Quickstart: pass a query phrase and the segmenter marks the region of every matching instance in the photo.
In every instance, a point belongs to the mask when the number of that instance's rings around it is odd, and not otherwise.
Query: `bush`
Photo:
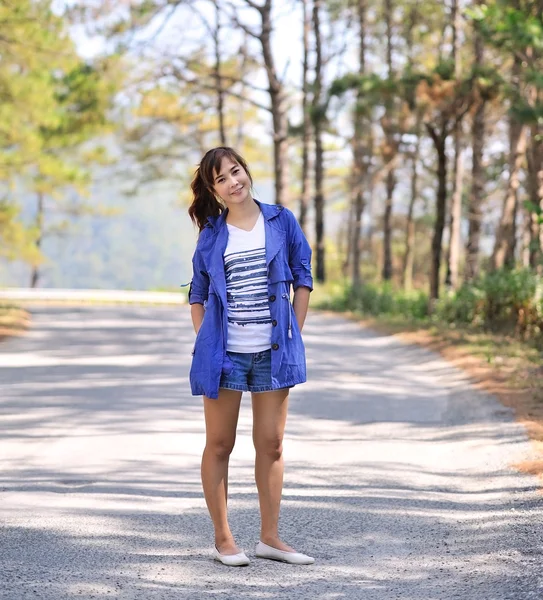
[[[543,343],[543,278],[526,269],[517,270],[500,270],[484,276],[475,282],[463,285],[458,291],[444,295],[435,305],[431,318],[432,322],[467,326],[487,330],[511,333],[519,337]],[[350,310],[373,316],[398,316],[411,321],[421,321],[429,318],[428,308],[429,304],[428,295],[422,291],[407,292],[395,289],[389,284],[378,285],[364,284],[357,292],[347,285],[337,283],[326,286],[325,301],[320,303],[320,307],[343,311]]]
[[[457,292],[442,296],[436,304],[433,316],[433,320],[443,321],[447,323],[455,323],[470,324],[478,326],[483,324],[480,320],[481,315],[484,315],[484,292],[478,288],[472,285],[463,285]]]
[[[338,310],[351,310],[374,316],[383,315],[399,315],[405,318],[416,320],[424,319],[428,314],[428,299],[426,294],[422,292],[406,292],[393,289],[390,284],[384,284],[380,286],[365,283],[358,291],[349,286],[343,286],[339,292],[328,297],[328,307]]]
[[[462,323],[495,331],[510,331],[524,338],[536,338],[542,335],[543,329],[543,279],[530,270],[500,270],[484,276],[474,283],[466,284],[455,293],[441,299],[436,305],[436,318],[449,322]]]

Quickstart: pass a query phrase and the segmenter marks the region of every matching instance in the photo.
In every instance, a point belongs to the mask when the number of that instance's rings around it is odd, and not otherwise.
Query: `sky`
[[[215,19],[215,11],[213,2],[197,0],[189,6],[179,6],[173,16],[166,21],[162,16],[155,20],[140,39],[153,37],[153,47],[166,53],[179,54],[189,49],[201,46],[207,34],[202,23],[202,16],[213,26]],[[302,15],[301,2],[294,0],[274,0],[272,46],[278,72],[290,86],[301,87],[303,54],[302,41]],[[73,27],[72,35],[82,56],[90,58],[104,51],[104,40],[96,36],[90,37],[83,27]],[[243,39],[241,32],[228,26],[230,20],[228,15],[224,15],[222,19],[223,27],[222,43],[225,49],[235,53],[239,48]],[[343,32],[341,43],[348,46],[341,66],[337,63],[328,70],[328,78],[336,77],[339,71],[355,68],[355,45],[350,43]],[[234,0],[241,7],[238,14],[241,21],[256,30],[260,19],[257,11],[246,6],[243,0]],[[263,71],[252,84],[264,88],[268,85],[266,76]],[[261,48],[258,40],[251,40],[255,54],[261,54]],[[59,6],[77,3],[77,0],[58,0]],[[262,93],[260,100],[267,102],[267,93]],[[118,2],[120,12],[127,0]],[[331,33],[323,23],[324,35]],[[337,43],[337,36],[331,35],[331,39]]]

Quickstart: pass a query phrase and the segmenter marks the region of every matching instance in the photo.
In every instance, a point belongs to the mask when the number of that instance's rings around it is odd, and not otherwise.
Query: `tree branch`
[[[251,7],[257,10],[261,13],[263,11],[264,7],[263,5],[260,5],[256,3],[252,0],[244,0],[245,3]]]
[[[268,93],[269,89],[261,88],[257,86],[242,79],[233,77],[226,75],[221,75],[221,79],[229,81],[232,85],[238,83],[251,89],[255,91],[264,93]]]
[[[217,88],[216,85],[203,83],[199,78],[189,78],[177,68],[174,68],[174,73],[177,78],[185,83],[202,89],[209,90],[216,92]],[[262,110],[271,111],[271,108],[241,94],[229,89],[225,89],[223,92],[235,98],[243,100]]]
[[[230,16],[231,19],[234,24],[241,29],[247,34],[253,38],[259,40],[261,39],[261,33],[257,34],[250,28],[239,20],[237,12],[237,7],[233,5],[230,1],[228,4],[233,12]]]

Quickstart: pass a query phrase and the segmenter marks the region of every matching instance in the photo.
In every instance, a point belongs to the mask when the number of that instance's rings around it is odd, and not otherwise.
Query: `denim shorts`
[[[271,372],[271,349],[254,353],[248,353],[226,352],[233,364],[233,368],[228,375],[222,374],[221,377],[219,387],[232,390],[256,392],[264,392],[272,390]]]

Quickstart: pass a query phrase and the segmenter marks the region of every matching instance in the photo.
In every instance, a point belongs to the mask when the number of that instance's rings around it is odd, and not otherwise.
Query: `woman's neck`
[[[226,220],[228,224],[244,227],[248,225],[254,225],[260,213],[260,208],[256,202],[250,197],[249,197],[247,201],[242,204],[233,205],[228,207],[228,214]]]

